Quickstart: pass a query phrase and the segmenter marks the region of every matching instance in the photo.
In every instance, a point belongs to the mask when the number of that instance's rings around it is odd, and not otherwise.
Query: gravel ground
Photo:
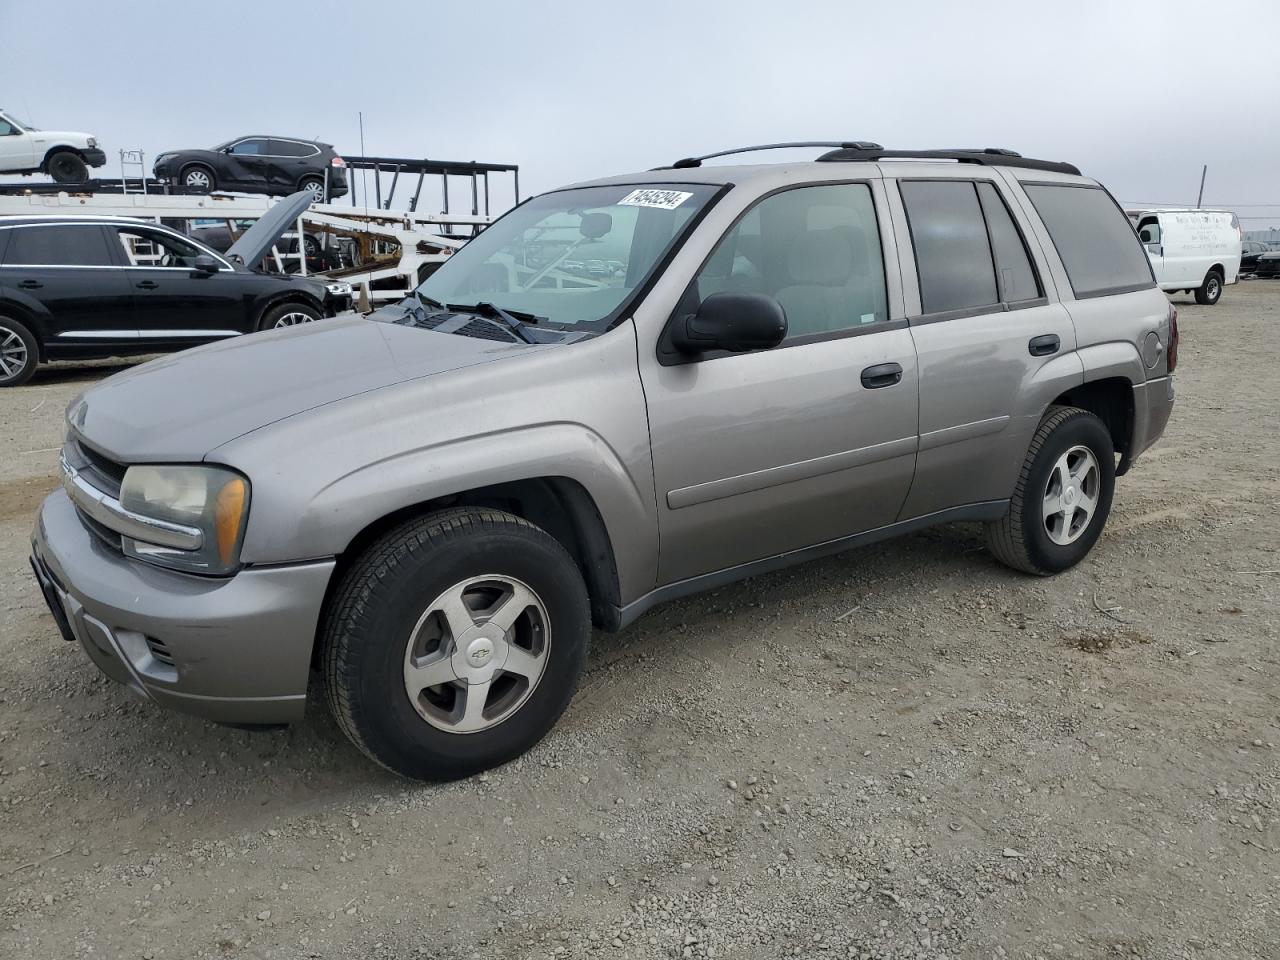
[[[475,957],[1280,958],[1280,657],[1276,650],[1280,587],[1279,282],[1231,286],[1215,309],[1178,297],[1183,332],[1178,404],[1166,439],[1119,482],[1111,523],[1090,559],[1054,580],[1029,579],[995,565],[972,525],[941,528],[665,606],[619,636],[598,635],[581,691],[556,731],[527,757],[491,774],[448,786],[408,785],[375,768],[347,744],[321,707],[291,730],[252,735],[143,706],[100,677],[79,650],[60,641],[27,568],[27,537],[38,500],[52,487],[64,405],[109,365],[45,370],[28,388],[0,391],[0,956],[32,958],[111,957]]]

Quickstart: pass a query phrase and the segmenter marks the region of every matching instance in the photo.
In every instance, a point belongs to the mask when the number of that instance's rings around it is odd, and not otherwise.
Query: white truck
[[[95,137],[87,133],[70,131],[45,131],[19,120],[7,111],[0,110],[0,174],[22,174],[45,173],[58,183],[73,184],[84,183],[88,178],[88,168],[104,166],[106,158]]]
[[[1129,211],[1129,215],[1147,251],[1158,285],[1167,293],[1194,293],[1197,304],[1216,305],[1225,285],[1237,283],[1242,251],[1242,233],[1238,219],[1234,213],[1224,210],[1171,208]]]

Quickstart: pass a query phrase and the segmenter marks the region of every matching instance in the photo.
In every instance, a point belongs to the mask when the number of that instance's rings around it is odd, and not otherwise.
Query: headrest
[[[849,280],[854,264],[854,249],[846,230],[841,227],[803,233],[792,246],[788,259],[789,275],[793,284],[804,285],[843,286]]]

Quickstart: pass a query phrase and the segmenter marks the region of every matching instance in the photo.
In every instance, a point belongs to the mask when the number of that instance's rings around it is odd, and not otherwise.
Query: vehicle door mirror
[[[220,268],[217,260],[212,256],[205,254],[201,254],[196,256],[193,262],[192,268],[192,272],[200,275],[210,275],[216,273]]]
[[[781,304],[772,297],[756,294],[720,292],[710,295],[700,303],[696,313],[677,318],[672,334],[672,343],[681,353],[694,354],[717,350],[741,352],[775,347],[783,341],[787,332],[787,319]]]

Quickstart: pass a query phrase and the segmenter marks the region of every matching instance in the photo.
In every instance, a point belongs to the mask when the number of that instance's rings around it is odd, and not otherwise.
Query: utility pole
[[[1207,173],[1207,164],[1202,166],[1202,174],[1197,202],[1197,209],[1201,208],[1205,181]]]

